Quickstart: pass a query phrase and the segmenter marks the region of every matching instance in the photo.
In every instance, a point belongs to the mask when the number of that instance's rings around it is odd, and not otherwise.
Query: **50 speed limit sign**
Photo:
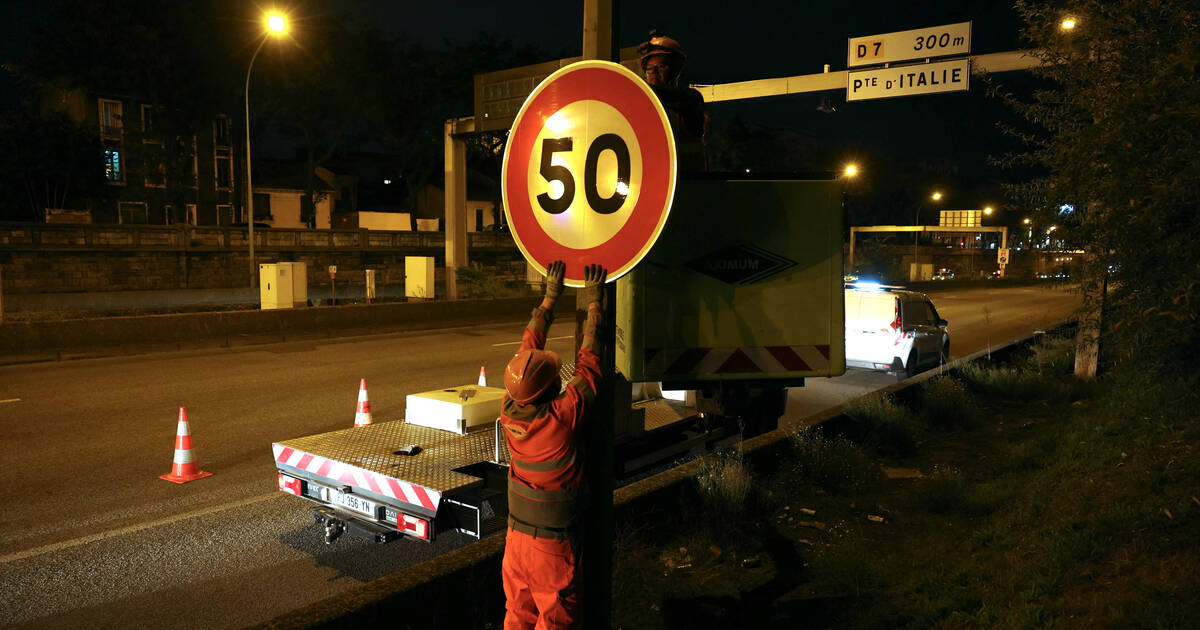
[[[585,264],[599,264],[607,269],[610,282],[633,268],[652,247],[667,219],[674,194],[676,177],[675,145],[667,115],[648,85],[631,71],[613,62],[583,61],[559,69],[540,84],[525,101],[513,124],[503,161],[502,190],[505,213],[516,242],[528,262],[544,274],[549,263],[561,259],[566,264],[565,285],[582,287]]]

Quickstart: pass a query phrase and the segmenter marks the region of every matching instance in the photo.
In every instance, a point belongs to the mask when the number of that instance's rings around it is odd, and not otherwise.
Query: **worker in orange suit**
[[[547,268],[545,296],[523,333],[521,349],[507,365],[504,377],[507,392],[503,399],[500,420],[511,456],[508,484],[508,525],[502,573],[506,602],[505,630],[579,627],[581,605],[579,585],[582,578],[579,531],[583,475],[579,448],[580,423],[586,407],[592,403],[601,374],[597,333],[603,314],[601,303],[607,271],[595,264],[585,267],[585,285],[581,290],[588,305],[582,340],[571,380],[562,388],[557,354],[544,349],[555,303],[563,291],[564,263],[557,260]]]

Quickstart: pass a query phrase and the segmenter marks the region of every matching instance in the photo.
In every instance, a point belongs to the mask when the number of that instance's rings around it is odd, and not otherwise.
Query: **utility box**
[[[670,217],[654,247],[632,271],[617,281],[616,368],[631,381],[666,381],[677,383],[704,381],[790,381],[804,377],[835,376],[845,373],[842,220],[842,182],[836,179],[798,177],[794,179],[765,180],[709,178],[679,180]]]
[[[260,306],[262,310],[275,309],[293,308],[293,290],[292,271],[290,263],[272,263],[268,264],[260,264]]]
[[[294,307],[306,307],[308,303],[307,292],[308,287],[307,282],[307,264],[304,262],[281,262],[275,264],[289,266],[292,283],[292,302]]]
[[[910,263],[909,272],[909,282],[930,281],[933,276],[933,263],[915,263]]]
[[[409,298],[431,299],[435,297],[435,270],[433,257],[427,257],[405,256],[405,296]]]
[[[505,392],[504,388],[471,385],[436,390],[408,395],[406,399],[406,423],[463,434],[480,427],[492,425],[499,418],[501,402]]]

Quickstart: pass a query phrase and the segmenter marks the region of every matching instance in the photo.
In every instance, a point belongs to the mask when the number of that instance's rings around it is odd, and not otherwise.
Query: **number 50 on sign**
[[[667,219],[674,191],[676,173],[674,140],[663,108],[648,86],[627,68],[609,62],[585,61],[566,66],[550,76],[531,93],[515,119],[505,152],[502,179],[504,209],[515,240],[528,262],[544,273],[548,263],[562,259],[566,264],[566,285],[582,287],[584,265],[597,263],[608,269],[610,281],[630,270],[653,245]]]

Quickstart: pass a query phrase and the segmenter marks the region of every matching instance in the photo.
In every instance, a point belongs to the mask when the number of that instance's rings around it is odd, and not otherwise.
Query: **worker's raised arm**
[[[547,269],[545,296],[539,306],[534,308],[529,322],[522,336],[521,350],[530,349],[544,349],[548,330],[553,321],[553,310],[558,298],[563,290],[563,281],[565,270],[565,264],[561,261],[555,261],[550,264]]]
[[[577,392],[578,397],[575,402],[580,407],[578,411],[582,412],[582,405],[589,403],[594,399],[597,385],[601,375],[599,352],[598,329],[603,319],[603,289],[607,274],[606,270],[598,265],[590,265],[585,268],[585,287],[581,290],[584,300],[588,303],[581,344],[578,353],[573,376],[568,385],[568,391],[573,387]]]

